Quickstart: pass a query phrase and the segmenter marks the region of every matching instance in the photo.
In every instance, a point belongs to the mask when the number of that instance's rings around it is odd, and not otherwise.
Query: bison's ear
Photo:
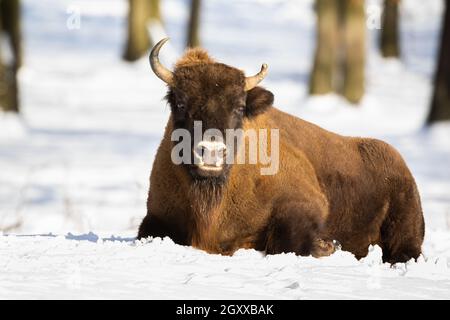
[[[274,95],[269,91],[261,87],[256,87],[247,92],[246,109],[246,116],[250,118],[257,115],[262,113],[269,109],[273,104],[274,99]]]

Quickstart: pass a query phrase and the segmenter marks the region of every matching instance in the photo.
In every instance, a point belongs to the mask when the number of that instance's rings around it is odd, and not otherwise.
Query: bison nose
[[[226,146],[223,142],[215,141],[200,141],[194,149],[194,155],[197,161],[196,165],[197,164],[202,165],[206,165],[219,167],[223,165],[226,150]]]

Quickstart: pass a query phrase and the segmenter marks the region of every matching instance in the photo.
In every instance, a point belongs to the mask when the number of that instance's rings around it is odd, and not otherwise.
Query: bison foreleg
[[[159,237],[163,238],[166,237],[170,237],[175,243],[183,245],[187,245],[186,233],[178,228],[173,224],[167,222],[155,215],[146,214],[147,215],[142,222],[139,228],[137,239],[151,237]]]
[[[310,255],[319,256],[330,254],[334,251],[334,246],[328,247],[328,242],[318,240],[320,232],[324,224],[324,219],[323,208],[311,202],[282,201],[277,203],[272,213],[272,216],[265,231],[265,248],[267,254],[276,254],[286,252],[293,252],[299,255],[306,256]]]

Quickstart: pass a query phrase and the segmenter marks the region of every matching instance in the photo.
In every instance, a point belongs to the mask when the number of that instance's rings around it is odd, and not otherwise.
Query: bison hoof
[[[332,242],[335,248],[335,252],[336,251],[342,250],[342,246],[340,242],[336,240],[333,240]]]
[[[331,255],[332,254],[338,250],[341,250],[341,245],[338,241],[334,240],[332,241],[328,241],[320,239],[316,239],[314,242],[314,246],[312,251],[312,255],[317,258]]]

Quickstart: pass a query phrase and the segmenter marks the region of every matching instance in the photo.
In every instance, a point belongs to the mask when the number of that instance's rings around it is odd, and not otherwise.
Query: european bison
[[[139,229],[138,238],[168,236],[178,244],[194,246],[212,253],[231,254],[239,248],[253,248],[272,254],[287,252],[318,257],[331,254],[335,249],[334,240],[338,241],[344,250],[350,251],[358,258],[366,256],[369,244],[377,244],[383,249],[383,260],[390,263],[403,262],[420,255],[424,234],[424,223],[419,194],[413,177],[399,153],[391,146],[379,140],[341,136],[283,112],[273,107],[273,93],[257,85],[267,74],[267,65],[263,64],[260,73],[247,78],[241,70],[215,61],[203,50],[198,48],[188,50],[172,71],[165,68],[158,60],[160,48],[169,39],[163,39],[153,48],[149,60],[154,73],[168,85],[167,100],[171,109],[171,115],[153,165],[147,206],[148,212]],[[175,129],[182,129],[193,134],[195,121],[200,121],[203,131],[213,128],[223,133],[227,129],[279,129],[279,171],[272,175],[261,175],[262,164],[232,164],[217,160],[212,164],[203,162],[206,152],[214,152],[224,158],[229,151],[222,141],[202,141],[196,145],[192,144],[187,156],[199,160],[195,163],[174,163],[171,154],[175,144],[171,138]],[[245,149],[245,142],[239,145]]]

